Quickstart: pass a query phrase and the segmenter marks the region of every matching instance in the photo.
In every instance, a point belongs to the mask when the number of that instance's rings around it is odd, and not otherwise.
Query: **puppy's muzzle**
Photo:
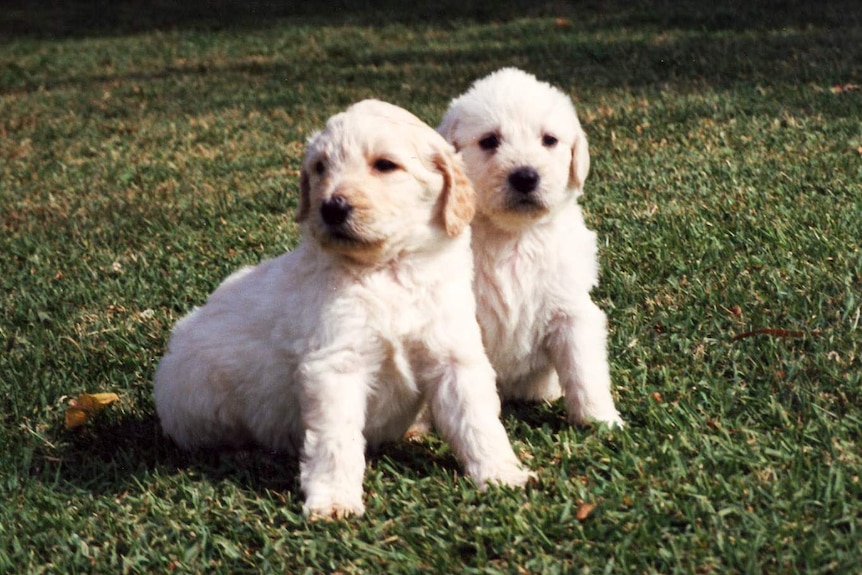
[[[515,191],[526,195],[535,191],[540,181],[540,177],[538,173],[534,168],[528,166],[517,168],[510,173],[508,177],[509,184]]]
[[[336,228],[343,225],[349,218],[353,208],[346,198],[340,195],[335,195],[321,204],[320,211],[321,218],[324,223],[331,228]]]
[[[345,195],[336,194],[321,203],[319,210],[320,220],[323,224],[320,238],[322,242],[330,247],[340,250],[348,249],[353,250],[361,247],[366,248],[379,242],[379,238],[373,238],[362,232],[362,225],[357,217],[355,208]]]

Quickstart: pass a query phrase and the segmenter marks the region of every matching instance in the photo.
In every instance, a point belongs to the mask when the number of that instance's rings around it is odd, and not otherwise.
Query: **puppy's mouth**
[[[345,225],[333,226],[327,226],[323,225],[318,236],[318,240],[323,247],[330,250],[339,252],[370,251],[378,250],[384,242],[379,239],[364,236],[349,226]]]
[[[548,207],[544,201],[535,193],[525,194],[515,191],[507,190],[504,205],[504,209],[509,212],[526,215],[536,215],[541,214],[547,211]]]
[[[337,243],[343,243],[347,244],[362,243],[361,238],[357,236],[354,232],[341,226],[333,228],[327,227],[324,233],[330,242]]]

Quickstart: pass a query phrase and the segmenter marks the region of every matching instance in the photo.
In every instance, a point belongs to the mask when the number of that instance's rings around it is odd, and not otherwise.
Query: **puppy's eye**
[[[384,173],[388,173],[399,169],[398,165],[390,160],[384,158],[380,158],[374,161],[373,167],[377,172]]]
[[[325,166],[323,162],[319,160],[314,164],[313,168],[314,172],[318,175],[323,175],[325,171]]]
[[[499,137],[495,134],[491,134],[486,136],[479,140],[479,145],[481,149],[488,151],[492,151],[496,149],[500,146],[500,142]]]
[[[558,142],[557,138],[549,134],[545,134],[542,139],[542,143],[544,147],[552,148],[556,146]]]

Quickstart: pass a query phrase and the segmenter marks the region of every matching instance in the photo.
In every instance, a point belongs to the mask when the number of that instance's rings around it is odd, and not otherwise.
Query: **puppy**
[[[499,391],[503,399],[552,400],[564,394],[568,417],[573,423],[593,420],[619,426],[623,424],[612,397],[606,350],[606,315],[590,300],[590,290],[599,283],[595,233],[587,229],[576,199],[582,192],[590,163],[587,142],[571,100],[560,91],[522,71],[509,68],[498,71],[476,82],[466,93],[452,101],[438,130],[462,154],[467,174],[477,191],[477,215],[472,224],[475,271],[474,287],[485,348],[496,371]]]
[[[366,447],[402,437],[424,401],[430,405],[434,423],[472,479],[479,484],[523,485],[531,475],[519,464],[500,421],[493,370],[484,352],[473,299],[469,224],[474,212],[474,193],[451,146],[432,129],[402,108],[368,99],[331,118],[322,131],[311,137],[301,169],[298,220],[302,227],[302,241],[297,250],[232,274],[206,301],[177,324],[155,375],[155,401],[163,430],[183,448],[243,447],[252,444],[301,455],[300,480],[305,499],[304,512],[314,518],[363,514],[362,485]]]

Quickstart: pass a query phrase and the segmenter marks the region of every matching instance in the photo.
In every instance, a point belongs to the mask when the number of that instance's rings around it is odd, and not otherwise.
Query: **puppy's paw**
[[[585,413],[577,412],[569,412],[568,418],[570,423],[574,424],[587,425],[594,423],[604,424],[611,429],[621,429],[625,427],[625,423],[618,412],[614,407],[600,412],[589,412]]]
[[[434,429],[433,420],[430,409],[426,403],[420,411],[413,423],[405,434],[405,438],[410,439],[429,434]]]
[[[529,483],[533,483],[537,481],[537,475],[533,472],[519,465],[511,465],[509,466],[502,466],[490,471],[486,472],[478,482],[480,490],[484,491],[491,485],[497,485],[516,488],[523,487]]]
[[[612,429],[621,429],[625,427],[625,423],[619,414],[615,412],[612,416],[598,419],[594,419],[598,423],[602,423]]]
[[[358,517],[363,515],[364,509],[361,492],[348,496],[342,491],[338,493],[328,489],[321,492],[308,494],[303,507],[304,514],[310,521],[325,520],[336,520],[354,516]]]
[[[609,420],[601,421],[613,429],[623,429],[626,425],[622,418],[616,413],[616,417]]]
[[[304,515],[311,521],[329,521],[343,519],[350,517],[361,517],[364,513],[364,506],[360,503],[359,505],[340,502],[330,502],[326,504],[322,502],[316,502],[312,503],[306,502],[303,508]]]

